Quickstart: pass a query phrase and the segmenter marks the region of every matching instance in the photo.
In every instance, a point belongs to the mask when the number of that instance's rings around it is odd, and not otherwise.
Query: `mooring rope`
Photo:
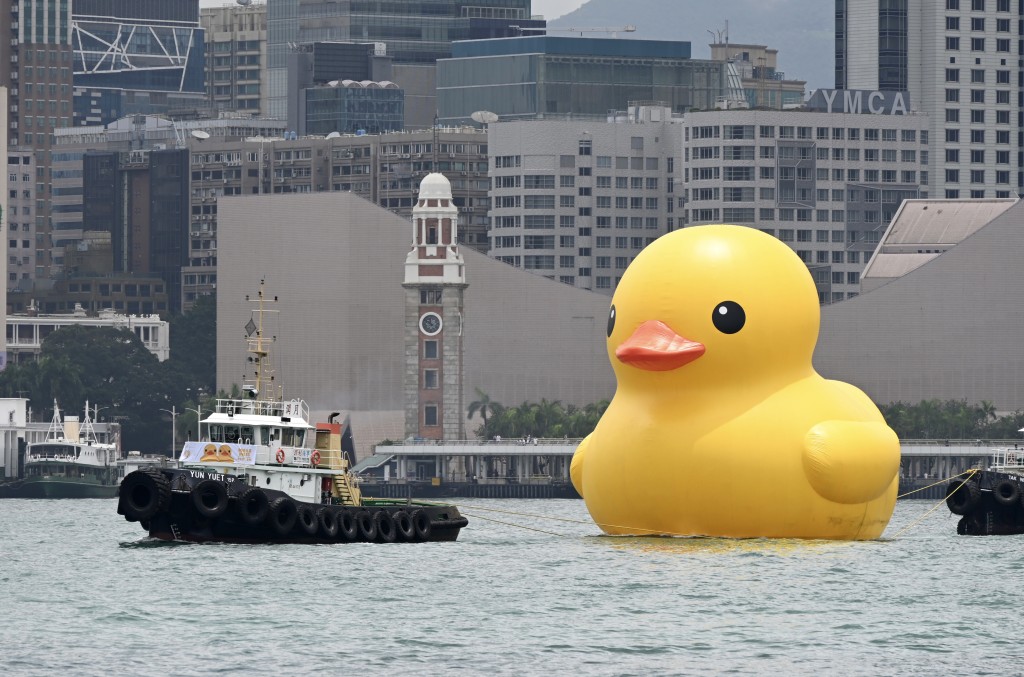
[[[916,520],[902,529],[891,537],[892,540],[900,537],[906,532],[920,523],[932,513],[946,503],[946,499],[962,489],[968,480],[977,473],[978,469],[972,469],[950,477],[942,482],[948,481],[965,474],[969,476],[962,482],[945,498],[941,500]],[[935,484],[941,484],[941,482]]]
[[[618,529],[622,530],[646,532],[653,535],[676,536],[691,536],[687,534],[678,534],[670,533],[660,530],[609,524],[591,521],[545,515],[477,506],[473,506],[471,510],[504,514],[519,517],[554,521],[575,524],[588,525],[593,524],[603,529]],[[466,516],[504,525],[556,536],[569,536],[567,534],[544,530],[515,523],[482,516],[460,511]],[[904,498],[913,494],[951,481],[964,475],[968,475],[964,482],[968,481],[978,470],[973,468],[925,486],[900,494],[897,499]],[[906,526],[887,540],[896,539],[920,523],[946,502],[946,496],[912,523]],[[950,492],[951,496],[962,488],[962,484]]]

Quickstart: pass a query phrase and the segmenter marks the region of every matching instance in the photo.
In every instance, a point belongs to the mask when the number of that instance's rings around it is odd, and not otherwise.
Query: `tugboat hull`
[[[1005,535],[1024,534],[1024,475],[989,470],[978,472],[967,481],[955,480],[947,486],[946,503],[952,513],[961,516],[957,526],[957,533],[961,535]]]
[[[261,543],[429,542],[456,540],[462,527],[469,523],[454,506],[393,501],[373,501],[361,506],[314,504],[295,500],[283,492],[250,486],[242,478],[216,473],[149,468],[130,473],[121,484],[118,511],[129,521],[138,521],[151,537],[167,541]]]

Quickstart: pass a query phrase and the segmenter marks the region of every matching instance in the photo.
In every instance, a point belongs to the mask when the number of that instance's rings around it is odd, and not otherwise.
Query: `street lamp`
[[[185,407],[185,411],[193,412],[197,414],[197,425],[196,429],[197,437],[197,441],[201,441],[201,405],[197,405],[196,409]]]
[[[172,425],[172,450],[170,456],[173,458],[176,454],[176,438],[175,429],[176,417],[178,414],[174,405],[172,405],[172,410],[162,409],[158,409],[171,415]]]

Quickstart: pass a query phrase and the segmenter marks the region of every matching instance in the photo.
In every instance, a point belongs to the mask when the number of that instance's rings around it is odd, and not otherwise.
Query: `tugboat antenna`
[[[270,359],[269,346],[277,337],[267,338],[264,333],[265,329],[264,315],[276,311],[265,308],[265,303],[272,303],[278,300],[276,296],[272,299],[267,299],[264,293],[265,280],[261,279],[256,301],[257,306],[253,310],[255,320],[251,317],[246,326],[249,360],[254,366],[251,377],[247,374],[243,382],[243,393],[251,399],[281,400],[280,394],[273,390],[274,380],[273,369]]]

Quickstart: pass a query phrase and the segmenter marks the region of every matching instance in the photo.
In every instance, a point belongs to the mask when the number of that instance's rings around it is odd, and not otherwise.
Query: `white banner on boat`
[[[257,446],[223,443],[201,442],[185,442],[179,461],[186,463],[231,463],[237,465],[254,465],[256,461]]]

